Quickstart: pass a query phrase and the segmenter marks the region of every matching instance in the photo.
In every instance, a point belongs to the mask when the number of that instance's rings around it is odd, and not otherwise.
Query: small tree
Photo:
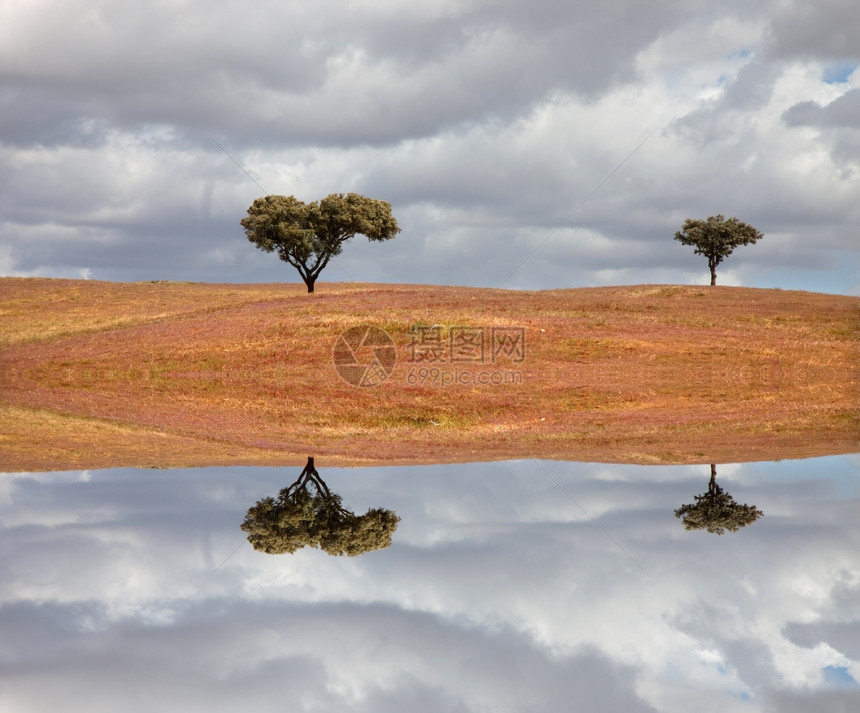
[[[392,239],[400,230],[394,217],[389,203],[353,193],[330,195],[320,201],[306,204],[292,196],[272,195],[257,199],[248,209],[248,216],[240,221],[249,240],[264,252],[277,252],[280,258],[297,269],[311,294],[314,290],[314,283],[333,256],[340,254],[345,243],[357,234],[364,234],[371,242]]]
[[[726,219],[720,214],[704,220],[686,219],[681,231],[676,232],[674,238],[683,244],[696,247],[694,253],[706,256],[711,274],[711,285],[716,285],[716,267],[738,246],[754,243],[763,237],[763,234],[751,226],[734,218]]]
[[[271,554],[293,553],[304,546],[316,547],[332,555],[356,556],[369,551],[388,547],[400,519],[393,511],[379,508],[370,509],[361,517],[342,507],[340,496],[331,493],[316,471],[313,458],[309,458],[307,464],[298,479],[287,488],[281,490],[277,498],[265,497],[249,509],[241,526],[254,549]]]
[[[763,512],[754,506],[738,503],[716,483],[716,465],[712,464],[708,493],[694,496],[695,504],[686,504],[674,511],[675,516],[683,521],[685,530],[706,530],[713,534],[722,535],[726,530],[733,532],[754,522],[763,516]]]

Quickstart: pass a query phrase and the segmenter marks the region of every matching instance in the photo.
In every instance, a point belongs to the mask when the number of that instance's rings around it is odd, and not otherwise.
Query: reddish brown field
[[[815,456],[859,451],[860,299],[836,295],[742,288],[653,285],[530,292],[407,285],[320,284],[310,297],[302,285],[231,285],[183,283],[129,283],[7,278],[0,280],[0,465],[5,471],[144,466],[157,467],[241,464],[296,465],[309,455],[326,456],[326,464],[415,463],[538,458],[643,463],[716,463]],[[391,376],[377,386],[361,388],[342,381],[333,362],[333,349],[342,331],[361,324],[377,325],[393,338],[397,363]],[[439,350],[418,342],[415,325],[438,325]],[[494,335],[525,335],[510,352],[492,353]],[[484,357],[474,348],[459,339],[485,339]],[[447,338],[455,337],[454,362]]]

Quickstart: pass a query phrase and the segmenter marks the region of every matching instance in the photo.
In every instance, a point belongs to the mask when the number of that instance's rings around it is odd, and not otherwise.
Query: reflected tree
[[[712,464],[708,491],[701,495],[694,496],[695,504],[686,504],[674,511],[676,517],[682,519],[685,530],[706,530],[711,533],[721,535],[727,530],[733,532],[754,522],[764,515],[754,505],[739,504],[716,483],[716,465]]]
[[[249,509],[241,526],[254,549],[271,554],[293,553],[303,547],[316,547],[332,555],[356,556],[372,550],[388,548],[400,519],[393,511],[380,508],[371,509],[359,517],[341,505],[341,496],[332,493],[316,471],[313,458],[309,457],[306,465],[298,479],[290,486],[281,490],[277,498],[265,497]]]

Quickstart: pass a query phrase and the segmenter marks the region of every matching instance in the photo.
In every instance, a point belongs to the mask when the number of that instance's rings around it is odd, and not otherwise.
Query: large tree
[[[290,486],[281,490],[277,498],[267,497],[260,500],[248,510],[241,528],[247,535],[249,542],[256,550],[271,554],[293,553],[304,546],[316,547],[332,555],[355,556],[369,551],[388,547],[400,519],[393,511],[379,508],[370,509],[361,517],[342,507],[340,495],[332,494],[317,472],[311,456],[298,479]]]
[[[276,252],[281,259],[296,268],[307,286],[308,292],[313,293],[315,282],[332,257],[340,254],[345,243],[357,234],[364,234],[371,242],[392,239],[400,230],[387,202],[373,199],[354,193],[330,195],[317,202],[305,203],[292,196],[272,195],[257,199],[248,209],[248,216],[240,221],[249,240],[264,252]]]
[[[721,213],[703,220],[687,219],[683,225],[682,231],[676,232],[674,238],[683,244],[696,247],[694,253],[704,255],[708,260],[712,286],[716,284],[716,267],[737,247],[753,243],[762,238],[763,234],[751,226],[733,217],[726,219]]]
[[[685,530],[706,530],[711,533],[721,535],[727,530],[733,532],[754,522],[763,516],[763,512],[752,505],[739,504],[716,483],[716,465],[712,464],[708,491],[701,495],[694,496],[695,504],[685,504],[674,512],[676,517],[682,519]]]

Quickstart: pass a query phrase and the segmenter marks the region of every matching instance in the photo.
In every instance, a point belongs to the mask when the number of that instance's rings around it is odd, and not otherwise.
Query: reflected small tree
[[[716,483],[716,465],[712,464],[708,491],[701,495],[694,496],[696,503],[683,505],[674,512],[675,516],[681,519],[686,530],[706,530],[711,533],[721,535],[727,530],[733,532],[754,522],[763,516],[763,512],[752,505],[739,504]]]
[[[340,496],[330,491],[314,467],[314,459],[309,457],[306,466],[297,480],[290,486],[281,490],[277,498],[265,497],[249,509],[241,526],[254,549],[270,554],[293,553],[306,546],[319,548],[331,555],[356,556],[372,550],[388,548],[400,519],[393,511],[380,508],[369,509],[364,515],[358,516],[342,506]]]

